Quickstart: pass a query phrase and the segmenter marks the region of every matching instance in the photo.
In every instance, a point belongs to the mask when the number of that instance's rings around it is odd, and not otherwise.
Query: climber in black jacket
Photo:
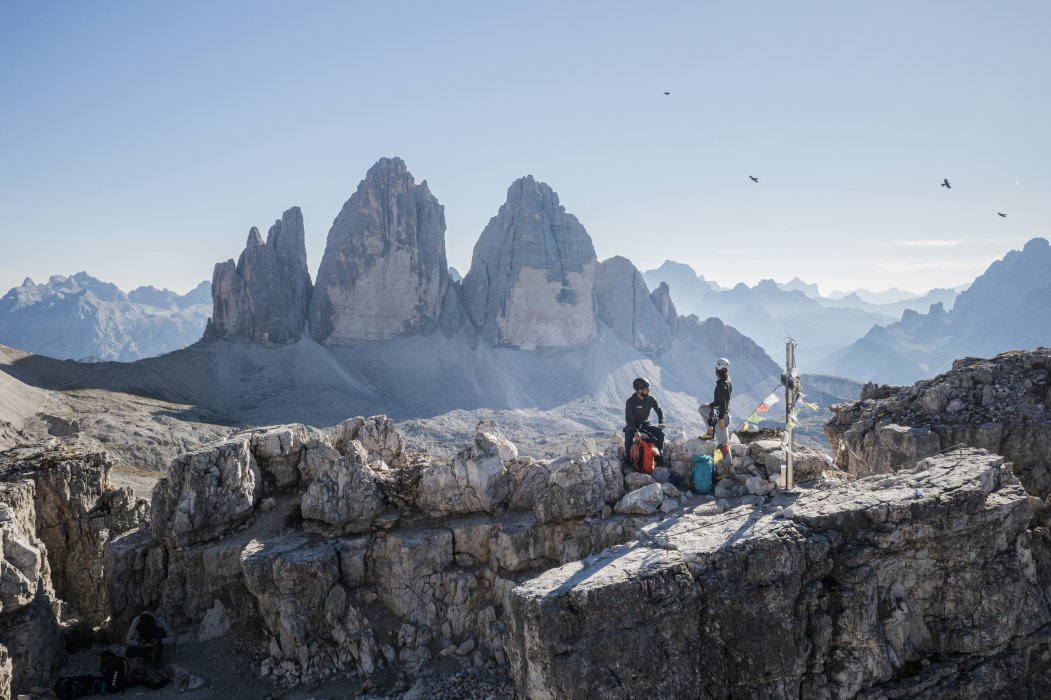
[[[729,440],[729,427],[731,419],[729,409],[729,405],[732,393],[732,382],[729,376],[729,360],[720,357],[715,364],[717,382],[716,380],[713,402],[699,406],[698,411],[709,427],[708,435],[702,437],[710,439],[713,432],[718,446],[723,449],[724,455],[728,452]]]
[[[658,453],[663,454],[665,436],[663,431],[665,427],[664,415],[655,398],[650,395],[650,383],[644,378],[640,377],[633,380],[633,388],[635,392],[627,399],[625,409],[625,460],[627,460],[636,431],[642,431],[652,436],[656,441],[655,445]],[[654,427],[649,421],[651,411],[656,413],[659,425]]]

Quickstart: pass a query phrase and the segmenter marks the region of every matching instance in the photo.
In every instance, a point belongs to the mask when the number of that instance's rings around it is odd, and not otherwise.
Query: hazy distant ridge
[[[18,287],[12,288],[0,300],[0,344],[61,359],[95,359],[129,361],[157,355],[187,346],[200,338],[211,311],[210,284],[205,282],[183,295],[149,286],[141,287],[126,293],[113,284],[101,281],[83,271],[69,277],[55,275],[42,285],[28,278]]]

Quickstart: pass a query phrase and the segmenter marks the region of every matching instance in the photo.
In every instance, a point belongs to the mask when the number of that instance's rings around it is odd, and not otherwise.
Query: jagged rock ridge
[[[140,287],[126,294],[117,287],[80,272],[69,277],[53,276],[44,284],[38,284],[27,278],[22,285],[11,289],[0,300],[0,343],[23,350],[61,359],[130,361],[162,354],[188,346],[200,338],[208,320],[207,281],[185,295],[149,287]]]
[[[304,329],[312,287],[307,265],[303,219],[299,207],[292,207],[269,229],[265,244],[255,226],[250,230],[245,248],[235,265],[233,260],[215,264],[212,283],[213,315],[208,327],[208,335],[215,337],[229,337],[270,344],[285,344],[298,341]]]
[[[594,291],[598,318],[613,330],[617,335],[637,348],[649,354],[658,354],[668,349],[671,345],[678,318],[670,298],[668,285],[663,283],[651,295],[641,274],[629,260],[620,256],[616,256],[600,263],[596,269]]]
[[[927,312],[905,311],[899,322],[873,328],[855,343],[827,358],[827,372],[882,382],[909,383],[947,370],[955,358],[966,356],[988,356],[1009,350],[1051,345],[1051,285],[1045,272],[1051,268],[1051,246],[1045,238],[1034,238],[1027,242],[1021,251],[1013,250],[994,263],[956,298],[950,311],[941,302],[932,304]]]
[[[960,444],[983,449],[1006,456],[1029,492],[1044,499],[1051,494],[1051,350],[1040,348],[1031,351],[1004,353],[993,359],[965,358],[955,361],[950,371],[911,386],[865,385],[859,401],[842,403],[833,407],[834,417],[826,425],[825,430],[839,467],[858,475],[894,471],[917,460]]]

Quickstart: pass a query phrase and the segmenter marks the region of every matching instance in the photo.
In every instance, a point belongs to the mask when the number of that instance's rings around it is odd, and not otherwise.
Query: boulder
[[[478,422],[474,441],[466,447],[450,462],[433,464],[423,471],[417,501],[419,507],[432,517],[478,512],[492,512],[496,507],[505,503],[511,494],[512,481],[504,466],[519,456],[514,444],[507,440],[493,420]]]
[[[233,530],[249,519],[262,489],[261,473],[250,451],[250,439],[243,437],[215,444],[181,456],[173,460],[168,476],[158,482],[153,492],[151,514],[151,530],[155,538],[177,547],[209,541]]]
[[[404,440],[395,427],[394,422],[384,415],[380,415],[367,418],[355,417],[342,422],[335,427],[332,438],[332,446],[345,455],[348,444],[353,441],[359,441],[368,454],[368,461],[381,460],[390,467],[399,468],[405,465],[407,457],[404,452]]]
[[[651,515],[659,509],[664,499],[662,485],[658,483],[653,483],[628,493],[614,505],[614,512],[629,515]]]
[[[624,491],[624,481],[618,464],[603,455],[595,455],[585,462],[569,461],[557,467],[549,476],[547,484],[538,494],[533,511],[540,523],[557,522],[601,513],[604,507],[616,503]]]
[[[368,456],[361,444],[355,441],[345,446],[345,456],[323,468],[307,487],[302,499],[302,514],[305,519],[321,521],[343,532],[367,532],[373,521],[384,509],[384,502],[381,492],[376,483],[376,474],[367,463]]]
[[[220,637],[226,634],[229,630],[231,626],[231,622],[229,613],[226,608],[220,600],[216,600],[214,605],[205,615],[199,627],[197,638],[198,641],[206,641]]]
[[[651,484],[655,482],[654,476],[640,472],[632,471],[624,474],[624,484],[626,492],[630,492]]]

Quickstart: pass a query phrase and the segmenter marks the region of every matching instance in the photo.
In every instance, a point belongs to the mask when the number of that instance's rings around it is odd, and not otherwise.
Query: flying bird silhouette
[[[997,212],[999,217],[1005,218],[1007,217],[1007,213]]]
[[[951,185],[947,179],[946,177],[941,184],[941,186],[947,188],[947,189],[951,189]]]
[[[760,181],[756,177],[749,175],[749,177],[753,182],[757,183]]]
[[[670,95],[670,92],[668,91],[664,91],[663,95]]]

